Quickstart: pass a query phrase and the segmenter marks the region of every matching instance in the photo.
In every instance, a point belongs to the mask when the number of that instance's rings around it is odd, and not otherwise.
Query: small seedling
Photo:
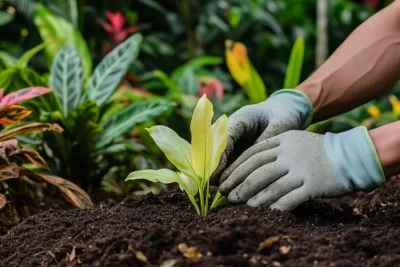
[[[131,180],[144,179],[155,182],[167,183],[178,183],[181,189],[186,192],[198,215],[206,216],[209,209],[209,183],[210,177],[217,167],[219,163],[221,155],[225,148],[227,143],[228,120],[226,115],[222,115],[214,124],[211,124],[214,113],[212,104],[204,94],[198,102],[193,114],[190,127],[191,135],[191,144],[182,138],[175,132],[171,129],[165,126],[155,126],[147,129],[154,141],[163,152],[168,159],[180,172],[176,172],[168,169],[150,170],[144,170],[132,172],[125,180]],[[216,207],[225,202],[225,199],[218,192],[210,208]],[[200,207],[195,199],[196,195],[198,195]]]

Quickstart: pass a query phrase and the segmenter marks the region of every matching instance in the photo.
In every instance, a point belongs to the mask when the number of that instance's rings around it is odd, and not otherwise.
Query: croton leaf
[[[0,124],[12,124],[16,123],[25,118],[31,113],[31,111],[24,107],[16,105],[10,105],[6,106],[0,107]]]
[[[42,87],[28,87],[6,95],[6,96],[2,97],[0,101],[0,106],[2,106],[13,105],[23,101],[37,97],[41,95],[49,93],[52,91],[50,88]]]
[[[37,151],[31,148],[22,148],[18,154],[17,156],[25,161],[33,164],[40,168],[48,170],[50,169],[45,160]]]
[[[51,131],[62,132],[63,130],[58,124],[42,123],[33,123],[19,127],[14,128],[3,133],[0,133],[0,141],[8,140],[9,139],[15,136],[35,131]]]
[[[18,163],[12,163],[1,166],[0,167],[0,181],[2,181],[10,179],[14,179],[19,178],[19,166],[16,164]]]
[[[0,143],[0,157],[7,163],[9,163],[8,157],[11,155],[13,155],[19,153],[21,148],[18,141],[19,140],[13,139],[5,141],[1,142]]]
[[[21,176],[23,175],[35,181],[40,182],[45,182],[53,185],[57,187],[62,193],[65,199],[76,207],[81,208],[86,208],[93,207],[93,204],[88,194],[83,190],[75,184],[69,181],[59,177],[51,175],[43,174],[36,173],[31,170],[24,167],[20,167],[19,170]]]
[[[88,86],[88,93],[87,97],[96,101],[97,105],[100,106],[105,103],[115,90],[126,73],[130,65],[137,56],[139,52],[140,45],[142,41],[142,35],[138,34],[134,34],[114,49],[105,57],[95,69],[92,76],[89,81]]]
[[[0,193],[0,210],[5,206],[7,201],[6,202],[6,198],[5,195]]]

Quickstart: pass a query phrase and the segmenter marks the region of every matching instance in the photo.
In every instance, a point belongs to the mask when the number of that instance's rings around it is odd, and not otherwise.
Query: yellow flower
[[[375,119],[379,117],[380,115],[380,111],[376,106],[372,105],[368,107],[367,110],[371,117]]]
[[[236,80],[239,85],[243,86],[247,81],[251,79],[251,70],[249,61],[247,55],[247,51],[245,45],[241,43],[234,43],[230,40],[225,41],[226,49],[226,57],[227,65],[232,76]]]
[[[390,102],[392,106],[392,110],[396,115],[400,115],[400,102],[396,96],[394,95],[390,95],[389,98],[389,102]]]

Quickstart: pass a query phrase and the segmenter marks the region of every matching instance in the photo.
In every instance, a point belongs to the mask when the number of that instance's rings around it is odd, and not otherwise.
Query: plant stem
[[[204,216],[204,196],[203,198],[204,192],[204,187],[202,181],[201,183],[200,190],[199,190],[200,206],[201,212],[201,216]]]
[[[209,181],[207,181],[206,186],[205,204],[205,217],[208,213],[209,207]]]
[[[191,202],[195,208],[197,214],[200,216],[201,214],[200,210],[196,201],[194,197],[188,194],[187,194]]]

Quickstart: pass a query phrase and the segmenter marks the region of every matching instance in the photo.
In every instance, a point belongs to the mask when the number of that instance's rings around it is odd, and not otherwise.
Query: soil
[[[193,266],[400,266],[400,180],[394,179],[381,188],[369,194],[359,193],[333,200],[313,201],[302,205],[292,212],[273,211],[266,208],[253,208],[242,205],[225,207],[212,212],[208,217],[198,217],[186,198],[180,191],[167,192],[160,196],[150,195],[135,198],[129,197],[118,203],[100,204],[95,209],[85,210],[72,209],[64,210],[50,210],[30,217],[11,229],[8,233],[0,238],[0,266],[160,266],[164,267]]]

